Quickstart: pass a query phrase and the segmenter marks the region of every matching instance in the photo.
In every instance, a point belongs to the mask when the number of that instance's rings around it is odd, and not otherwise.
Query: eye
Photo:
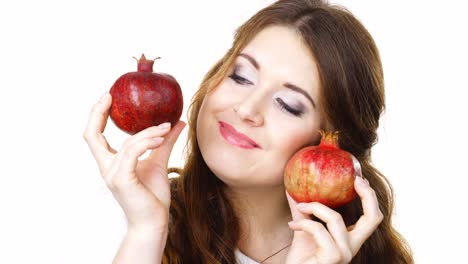
[[[230,78],[236,82],[237,83],[241,85],[252,85],[253,83],[247,79],[243,77],[242,77],[235,72],[233,73],[228,77]]]
[[[280,98],[276,98],[276,100],[278,103],[278,105],[282,110],[299,117],[300,116],[304,113],[303,112],[302,110],[298,110],[291,107],[287,104]]]

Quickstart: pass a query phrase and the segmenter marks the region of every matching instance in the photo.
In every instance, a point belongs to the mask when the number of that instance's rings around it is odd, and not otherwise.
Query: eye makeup
[[[282,108],[284,108],[281,110],[286,110],[292,114],[296,116],[301,116],[304,112],[305,114],[306,109],[305,105],[299,100],[298,101],[298,96],[295,92],[285,89],[284,90],[280,90],[276,92],[273,96],[274,99],[277,104]]]
[[[256,80],[256,79],[253,73],[247,69],[246,70],[246,66],[242,66],[241,64],[236,64],[233,72],[229,77],[235,81],[239,84],[250,85],[254,85]]]
[[[290,103],[295,100],[290,98],[293,96],[287,94],[286,91],[283,96],[278,98],[276,95],[274,100],[277,107],[286,113],[299,117],[305,112],[305,107],[300,103]],[[242,66],[238,65],[235,65],[234,70],[228,77],[238,84],[244,86],[250,86],[255,84],[249,79],[254,79],[252,78],[247,77],[248,73],[244,70],[242,70]],[[281,95],[281,90],[280,93]]]

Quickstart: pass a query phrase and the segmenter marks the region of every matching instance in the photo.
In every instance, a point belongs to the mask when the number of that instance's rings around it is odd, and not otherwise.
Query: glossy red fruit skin
[[[118,128],[131,135],[139,132],[149,127],[158,125],[165,122],[169,122],[174,126],[180,118],[183,110],[183,96],[180,86],[174,77],[168,74],[153,72],[153,66],[154,60],[147,60],[143,54],[138,63],[138,71],[127,73],[119,77],[110,89],[110,93],[112,96],[112,103],[109,114],[112,120]]]
[[[310,146],[303,148],[294,154],[288,162],[285,169],[284,178],[285,187],[289,194],[296,202],[300,203],[319,202],[331,208],[336,208],[344,205],[350,202],[356,197],[356,193],[354,189],[354,183],[356,172],[354,167],[353,156],[349,153],[339,148],[337,134],[323,132],[322,135],[322,142],[317,146]]]

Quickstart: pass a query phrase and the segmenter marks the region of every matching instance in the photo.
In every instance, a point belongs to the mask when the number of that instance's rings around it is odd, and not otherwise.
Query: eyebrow
[[[304,90],[303,89],[298,87],[295,85],[289,83],[285,83],[284,85],[285,87],[302,94],[303,95],[310,101],[314,108],[316,108],[316,105],[314,101],[310,95]]]
[[[285,83],[284,86],[287,88],[302,94],[303,95],[310,101],[314,108],[316,108],[316,106],[315,102],[309,94],[303,89],[293,84],[289,83]],[[239,56],[244,58],[248,60],[255,68],[258,72],[260,70],[260,66],[256,60],[251,56],[245,53],[240,53]]]
[[[260,67],[256,60],[251,56],[247,54],[243,53],[239,54],[240,57],[244,57],[245,58],[254,66],[256,70],[260,70]]]

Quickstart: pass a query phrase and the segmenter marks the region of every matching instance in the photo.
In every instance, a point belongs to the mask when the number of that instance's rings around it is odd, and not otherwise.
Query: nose
[[[234,105],[233,110],[241,120],[241,121],[246,122],[253,126],[259,126],[263,125],[264,121],[264,114],[262,108],[262,95],[258,95],[256,96],[252,93],[245,98],[240,102]]]

